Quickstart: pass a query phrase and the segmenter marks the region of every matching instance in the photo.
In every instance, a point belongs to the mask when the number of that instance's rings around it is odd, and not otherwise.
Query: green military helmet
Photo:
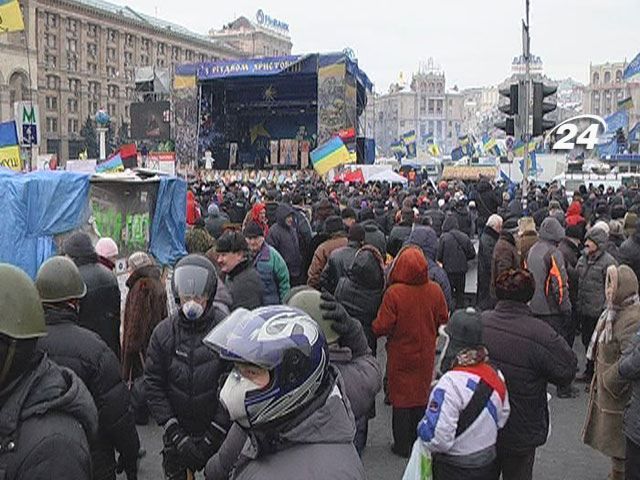
[[[17,340],[41,337],[47,335],[43,310],[37,290],[32,280],[21,270],[11,265],[5,264],[0,264],[0,333]]]
[[[55,256],[43,263],[38,272],[35,284],[40,295],[41,301],[45,303],[55,303],[62,302],[73,299],[78,299],[83,298],[86,294],[87,288],[75,263],[67,257],[61,256]]]
[[[328,344],[337,342],[340,335],[331,328],[332,322],[324,319],[320,308],[321,298],[321,292],[306,286],[292,288],[284,303],[288,306],[298,308],[310,316],[320,327],[324,334]]]

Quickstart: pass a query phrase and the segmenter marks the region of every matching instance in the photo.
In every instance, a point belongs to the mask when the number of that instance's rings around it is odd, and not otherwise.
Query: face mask
[[[191,300],[186,302],[182,305],[182,309],[183,313],[188,320],[196,320],[201,317],[204,312],[204,307],[197,302]]]
[[[245,428],[249,428],[250,426],[245,405],[245,400],[247,392],[261,389],[258,385],[241,375],[234,369],[227,378],[220,393],[220,400],[224,405],[228,412],[231,420],[235,421]]]

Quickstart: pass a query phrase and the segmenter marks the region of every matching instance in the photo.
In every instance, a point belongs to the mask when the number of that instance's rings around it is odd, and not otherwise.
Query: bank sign
[[[18,136],[19,138],[19,144],[24,147],[36,146],[40,144],[40,136],[39,113],[38,106],[31,102],[16,102],[14,105],[14,112]]]
[[[264,13],[263,9],[259,9],[256,14],[256,20],[259,25],[268,28],[285,32],[289,33],[289,25]]]

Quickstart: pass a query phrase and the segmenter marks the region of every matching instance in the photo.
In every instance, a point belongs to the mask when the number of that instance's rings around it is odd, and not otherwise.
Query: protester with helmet
[[[206,257],[196,254],[186,256],[177,263],[172,278],[172,289],[175,301],[181,307],[175,314],[164,320],[154,329],[147,351],[144,382],[148,406],[152,416],[164,429],[163,468],[167,479],[187,479],[189,474],[204,468],[207,459],[217,450],[225,436],[225,415],[218,402],[217,381],[228,369],[227,364],[201,342],[206,334],[224,318],[224,313],[214,301],[217,284],[216,269]]]
[[[0,432],[0,471],[4,478],[15,480],[88,480],[92,478],[89,440],[96,433],[98,423],[96,407],[89,392],[81,380],[70,370],[56,365],[36,348],[38,339],[47,335],[42,307],[34,284],[25,273],[15,267],[0,263],[0,310],[3,314],[0,318],[0,417],[2,421]]]
[[[249,435],[231,476],[233,480],[259,479],[263,480],[326,479],[338,480],[365,479],[364,468],[352,443],[355,432],[354,418],[345,395],[345,386],[335,366],[330,364],[326,340],[319,326],[305,313],[297,309],[284,306],[269,306],[250,311],[238,309],[206,336],[205,343],[223,358],[234,362],[235,367],[220,390],[220,400],[226,407],[232,420],[241,426]]]
[[[116,464],[114,456],[114,447],[121,456],[120,462],[129,480],[137,479],[137,461],[140,444],[131,407],[129,391],[121,378],[119,361],[115,355],[98,335],[78,325],[80,301],[86,294],[87,288],[76,265],[69,258],[59,256],[48,259],[41,267],[36,278],[36,285],[43,305],[48,335],[38,340],[38,350],[45,353],[58,364],[74,371],[87,386],[98,408],[98,433],[91,443],[93,480],[115,480]]]

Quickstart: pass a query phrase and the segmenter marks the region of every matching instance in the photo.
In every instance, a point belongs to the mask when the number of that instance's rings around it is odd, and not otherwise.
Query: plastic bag
[[[422,441],[418,438],[414,443],[409,460],[403,475],[402,480],[433,480],[432,469],[432,461],[430,452],[424,445]]]

